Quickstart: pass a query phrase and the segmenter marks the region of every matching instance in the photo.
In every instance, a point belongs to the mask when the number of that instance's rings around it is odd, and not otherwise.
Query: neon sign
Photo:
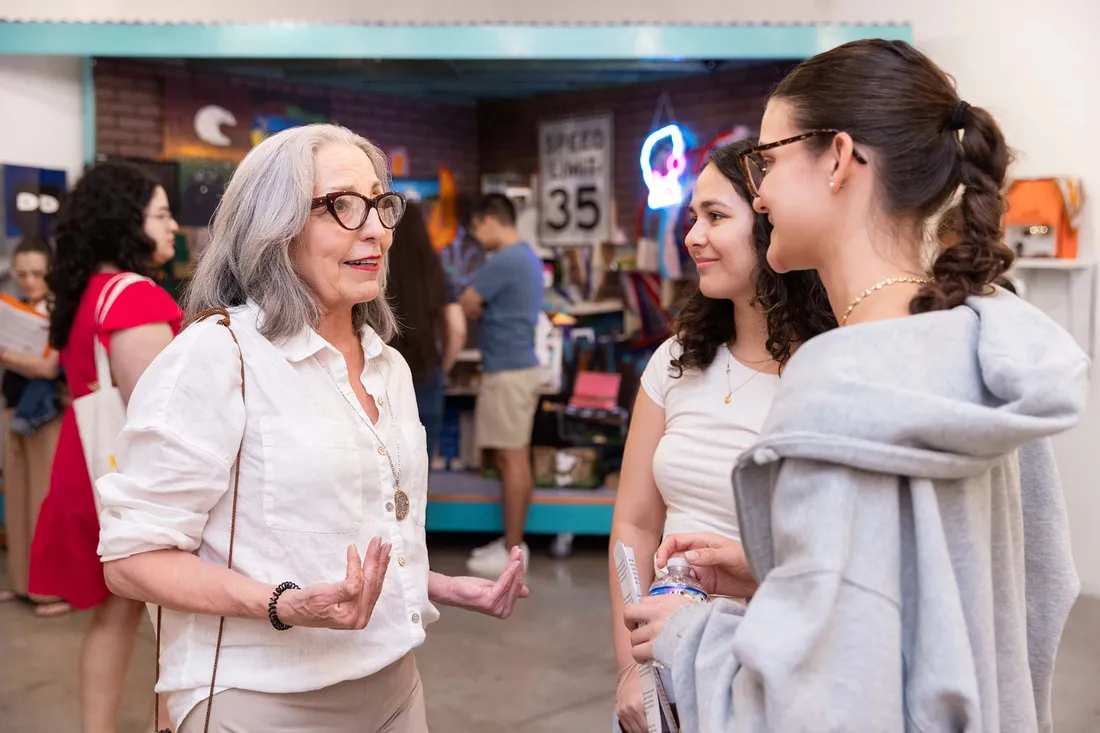
[[[644,180],[649,191],[648,206],[652,209],[660,209],[682,204],[684,194],[683,185],[680,180],[686,171],[685,144],[682,132],[678,125],[671,124],[650,134],[641,148],[640,163]],[[664,171],[654,168],[653,151],[659,141],[671,138],[672,149],[663,162]]]

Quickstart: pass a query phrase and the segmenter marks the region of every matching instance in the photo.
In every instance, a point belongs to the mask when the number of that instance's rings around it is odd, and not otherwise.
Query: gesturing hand
[[[527,597],[530,591],[524,584],[524,574],[522,549],[513,548],[508,565],[496,582],[475,577],[455,577],[449,578],[447,593],[440,601],[445,604],[478,612],[501,619],[508,618],[512,613],[517,599]]]
[[[349,545],[347,552],[347,572],[344,581],[332,583],[313,583],[303,589],[284,592],[278,602],[277,613],[281,622],[294,626],[340,629],[362,629],[366,627],[382,590],[383,583],[390,560],[391,545],[376,537],[370,542],[361,562],[356,545]]]
[[[735,598],[750,598],[756,591],[759,584],[751,572],[742,544],[735,540],[713,533],[685,533],[668,535],[655,553],[658,567],[665,567],[670,558],[681,553],[694,569],[696,576],[708,594],[727,596]]]

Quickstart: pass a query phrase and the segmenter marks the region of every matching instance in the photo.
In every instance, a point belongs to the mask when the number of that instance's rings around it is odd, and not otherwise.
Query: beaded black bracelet
[[[278,585],[273,594],[268,606],[269,614],[269,619],[273,627],[279,631],[291,630],[292,626],[284,623],[280,620],[277,614],[277,604],[280,597],[285,590],[296,589],[300,589],[300,586],[292,582],[287,581]]]

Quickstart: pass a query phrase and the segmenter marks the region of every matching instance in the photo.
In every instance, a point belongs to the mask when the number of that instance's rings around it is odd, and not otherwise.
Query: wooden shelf
[[[564,312],[574,317],[599,315],[620,312],[624,310],[624,302],[620,299],[608,299],[608,300],[580,302],[565,307]]]
[[[449,387],[445,389],[445,395],[449,397],[476,397],[478,394],[478,390],[476,387],[464,386],[458,386],[454,387]],[[552,391],[543,391],[539,393],[543,397],[551,397],[560,393]]]

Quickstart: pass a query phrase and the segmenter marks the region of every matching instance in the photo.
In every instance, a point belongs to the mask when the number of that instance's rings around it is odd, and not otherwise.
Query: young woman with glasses
[[[791,359],[760,441],[738,459],[733,478],[744,553],[707,537],[673,537],[657,554],[693,550],[726,557],[725,570],[709,575],[716,589],[750,572],[761,584],[748,606],[723,601],[680,610],[673,600],[632,607],[634,656],[671,665],[685,730],[760,731],[1049,731],[1052,666],[1065,619],[1078,591],[1068,538],[1066,513],[1049,437],[1078,423],[1085,405],[1088,359],[1068,334],[1037,310],[994,284],[1014,259],[1000,236],[1009,149],[991,113],[960,100],[948,75],[907,43],[876,40],[850,43],[810,59],[794,69],[771,96],[763,119],[760,146],[742,156],[756,195],[754,207],[775,225],[767,260],[777,272],[818,270],[841,327],[808,343]],[[960,189],[958,241],[944,248],[924,237]]]
[[[135,167],[105,162],[86,172],[63,203],[57,225],[57,252],[47,280],[54,297],[50,315],[50,336],[73,399],[78,399],[98,389],[93,343],[97,340],[107,349],[113,379],[126,401],[154,357],[171,342],[181,323],[182,311],[169,294],[145,276],[174,257],[177,227],[164,189]],[[138,626],[144,615],[144,605],[110,592],[97,553],[100,522],[73,408],[64,411],[47,494],[41,508],[31,550],[29,591],[33,594],[60,597],[77,609],[94,609],[80,656],[80,688],[81,730],[89,733],[116,731],[119,707]],[[97,314],[98,305],[110,299],[112,303]]]

